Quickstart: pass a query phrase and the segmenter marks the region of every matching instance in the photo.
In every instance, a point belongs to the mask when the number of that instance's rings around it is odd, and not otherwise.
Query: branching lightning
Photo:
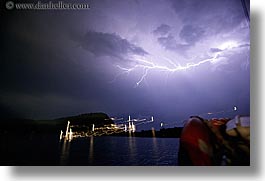
[[[161,62],[162,59],[164,63],[167,63],[167,66],[151,61],[156,57],[152,55],[145,56],[141,56],[133,55],[132,58],[137,64],[129,68],[124,67],[120,65],[116,65],[117,68],[122,71],[119,75],[117,75],[115,79],[119,76],[123,74],[128,74],[131,72],[138,70],[143,70],[143,72],[140,77],[138,81],[136,82],[136,86],[139,86],[145,79],[150,71],[154,70],[171,73],[169,72],[185,71],[199,66],[206,63],[215,63],[220,59],[218,58],[227,51],[237,48],[243,47],[235,42],[225,42],[218,48],[220,48],[220,52],[215,52],[212,57],[201,60],[197,63],[191,62],[184,65],[174,63],[172,60],[165,57],[159,57]]]

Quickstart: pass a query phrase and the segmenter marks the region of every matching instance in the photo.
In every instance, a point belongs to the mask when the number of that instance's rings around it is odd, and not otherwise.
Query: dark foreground
[[[74,139],[70,142],[59,139],[60,131],[66,129],[68,119],[74,124],[80,127],[78,131],[88,132],[94,123],[96,127],[99,127],[113,123],[105,113],[90,113],[76,116],[43,121],[37,120],[21,119],[1,120],[0,125],[0,165],[102,165],[117,166],[122,165],[126,166],[137,165],[148,165],[152,166],[157,165],[178,165],[178,158],[179,136],[182,128],[161,129],[160,131],[148,131],[136,132],[131,135],[127,133],[122,133],[114,135],[92,136]]]
[[[179,138],[150,138],[128,137],[116,137],[108,136],[83,138],[75,139],[70,142],[66,141],[59,141],[58,135],[54,134],[34,134],[26,136],[20,135],[11,135],[6,133],[5,135],[1,134],[1,144],[0,146],[1,150],[0,165],[13,165],[17,166],[24,165],[61,165],[104,166],[174,166],[178,165],[178,158]]]

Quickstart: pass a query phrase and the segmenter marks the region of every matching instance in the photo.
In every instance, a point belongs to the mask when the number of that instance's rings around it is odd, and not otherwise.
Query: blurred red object
[[[212,165],[212,146],[210,138],[210,132],[208,127],[206,123],[202,120],[198,118],[194,117],[187,122],[187,123],[183,129],[180,139],[180,152],[179,157],[183,158],[179,158],[180,162],[180,165],[191,165],[198,166],[203,165],[207,166],[208,165]]]

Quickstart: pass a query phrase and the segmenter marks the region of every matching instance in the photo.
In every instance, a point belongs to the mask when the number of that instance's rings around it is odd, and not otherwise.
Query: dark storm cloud
[[[202,39],[204,32],[205,32],[201,27],[197,26],[189,25],[184,25],[179,34],[179,37],[184,40],[189,44],[193,45],[194,44],[201,39]]]
[[[243,11],[241,1],[237,0],[205,0],[201,1],[189,0],[171,0],[172,7],[176,13],[183,22],[189,24],[198,24],[203,27],[207,27],[208,31],[207,34],[213,34],[222,32],[226,32],[231,30],[240,24],[244,20],[245,22],[245,17]]]
[[[250,44],[246,43],[247,44],[243,44],[238,47],[250,47]]]
[[[156,28],[153,32],[156,36],[157,35],[163,36],[168,34],[171,29],[171,27],[170,26],[165,24],[161,24],[160,26]]]
[[[159,44],[163,47],[168,50],[175,51],[185,51],[191,46],[188,44],[183,44],[177,43],[175,39],[172,35],[169,35],[165,37],[159,37],[158,40]]]
[[[0,21],[1,25],[1,41],[0,80],[1,84],[0,95],[0,100],[1,116],[16,116],[38,118],[45,118],[77,112],[88,111],[85,109],[96,109],[97,106],[94,100],[98,98],[99,93],[104,100],[104,84],[102,79],[106,78],[101,73],[100,76],[94,74],[95,70],[92,64],[84,66],[81,62],[79,55],[73,42],[69,40],[68,33],[70,27],[63,21],[65,17],[62,18],[61,15],[54,15],[54,19],[50,18],[51,14],[36,14],[36,16],[19,12],[19,16],[9,17],[4,21]],[[88,72],[87,66],[91,67]],[[89,104],[85,101],[89,99]],[[46,22],[47,18],[51,21]]]
[[[160,45],[166,49],[172,51],[184,52],[194,45],[203,38],[205,32],[200,26],[192,25],[184,25],[177,36],[179,37],[174,36],[170,31],[171,27],[167,25],[163,24],[161,25],[153,31],[156,36],[157,34],[157,40]],[[181,43],[176,41],[176,40],[178,37],[186,43]]]
[[[0,97],[0,114],[15,115],[36,118],[55,117],[87,112],[103,111],[110,115],[136,114],[155,114],[162,119],[170,121],[188,117],[190,115],[207,111],[221,110],[234,104],[245,108],[244,114],[248,114],[249,98],[248,92],[249,84],[249,62],[246,55],[235,49],[228,51],[218,49],[221,37],[226,34],[229,40],[232,31],[239,39],[243,39],[248,27],[239,31],[235,30],[244,17],[244,13],[241,9],[240,0],[196,0],[140,1],[136,4],[129,0],[125,1],[93,1],[89,11],[52,11],[34,12],[24,11],[9,12],[4,16],[13,17],[0,22],[1,28],[0,80],[1,84]],[[172,73],[167,77],[160,71],[150,71],[141,85],[133,87],[143,74],[142,70],[132,71],[126,74],[115,66],[116,64],[122,65],[126,63],[131,64],[130,55],[154,55],[170,57],[172,52],[176,52],[182,57],[190,51],[200,54],[200,47],[195,47],[200,43],[205,46],[207,57],[203,53],[204,58],[212,58],[212,54],[220,52],[219,59],[212,64],[208,63],[202,64],[197,68]],[[213,40],[213,45],[206,46],[204,40],[208,41]],[[245,59],[243,66],[246,71],[241,71],[239,65]],[[245,38],[242,47],[250,47]],[[209,66],[213,66],[216,71],[212,72]],[[131,65],[126,65],[125,68],[131,68]],[[69,37],[70,31],[74,33]],[[172,51],[167,53],[164,49]],[[212,38],[217,34],[217,39]]]
[[[131,43],[127,40],[122,38],[118,35],[117,34],[105,33],[99,32],[89,31],[82,37],[78,40],[82,48],[92,53],[97,56],[112,56],[120,59],[129,54],[144,55],[148,54],[144,49],[135,45]]]
[[[222,50],[218,48],[210,48],[210,51],[214,53],[217,52],[221,52]]]
[[[164,37],[159,37],[158,39],[158,43],[159,41],[160,45],[167,49],[172,50],[174,50],[176,47],[176,42],[173,36],[171,35]]]

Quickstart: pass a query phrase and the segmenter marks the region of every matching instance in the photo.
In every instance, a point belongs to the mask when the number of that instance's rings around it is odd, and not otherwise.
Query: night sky
[[[57,10],[29,11],[5,10],[0,13],[1,36],[0,73],[1,86],[0,93],[0,101],[1,117],[20,117],[38,119],[48,119],[93,112],[103,112],[113,117],[124,117],[130,115],[134,117],[154,116],[155,120],[171,123],[185,119],[192,115],[199,115],[204,113],[224,111],[222,115],[214,114],[209,116],[214,117],[224,116],[233,117],[237,114],[250,115],[250,48],[249,25],[241,0],[90,0],[91,10]],[[233,106],[237,106],[237,111],[233,111]]]

